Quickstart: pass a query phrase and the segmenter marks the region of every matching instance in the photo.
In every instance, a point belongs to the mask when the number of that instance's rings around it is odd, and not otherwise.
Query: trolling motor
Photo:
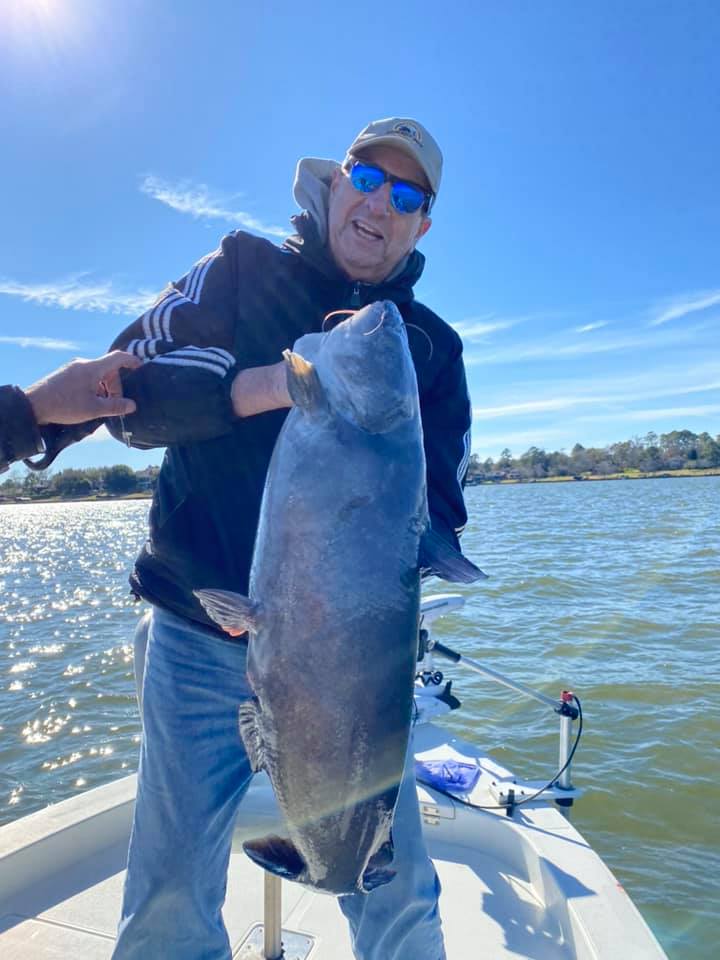
[[[440,594],[427,597],[420,604],[420,647],[422,662],[416,678],[420,688],[436,687],[438,701],[451,697],[458,707],[460,702],[450,693],[450,680],[443,690],[438,690],[444,679],[442,672],[434,668],[433,655],[438,655],[550,707],[560,718],[559,755],[559,769],[554,778],[538,791],[536,785],[515,780],[493,782],[490,790],[500,806],[504,806],[509,817],[518,805],[540,797],[554,800],[560,807],[569,808],[582,791],[573,787],[570,775],[570,768],[582,731],[582,710],[579,699],[571,691],[563,690],[559,700],[555,700],[480,663],[459,653],[430,637],[429,625],[433,620],[462,607],[465,601],[460,594]],[[576,737],[572,743],[572,723],[579,719],[580,723]]]

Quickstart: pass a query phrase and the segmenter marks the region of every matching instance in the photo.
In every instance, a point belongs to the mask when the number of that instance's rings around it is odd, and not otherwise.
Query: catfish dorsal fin
[[[248,631],[257,632],[260,607],[258,603],[245,596],[229,591],[210,589],[193,590],[194,596],[198,599],[208,616],[224,630],[229,633],[237,635]]]
[[[286,366],[286,373],[288,392],[295,405],[306,411],[325,409],[327,405],[325,392],[317,373],[315,366],[300,355],[289,350],[284,350],[283,355]]]
[[[480,579],[487,579],[487,575],[464,556],[432,529],[428,528],[423,535],[420,542],[419,561],[420,568],[429,568],[430,572],[447,581],[459,583],[472,583]]]

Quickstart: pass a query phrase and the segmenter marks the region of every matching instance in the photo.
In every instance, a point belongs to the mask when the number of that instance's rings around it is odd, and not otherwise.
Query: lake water
[[[464,538],[464,550],[492,576],[485,584],[457,590],[467,598],[464,609],[438,626],[436,636],[448,645],[554,697],[568,686],[582,699],[586,729],[573,767],[573,781],[588,791],[571,812],[573,820],[622,881],[673,960],[708,960],[717,956],[719,939],[720,809],[718,737],[720,694],[720,477],[705,478],[474,487],[466,492],[471,520]],[[141,607],[129,598],[126,574],[144,535],[148,502],[134,502],[1,506],[0,517],[0,824],[135,770],[139,739],[130,640]],[[478,742],[521,777],[551,779],[557,760],[557,718],[541,706],[456,667],[444,668],[464,706],[444,722]]]

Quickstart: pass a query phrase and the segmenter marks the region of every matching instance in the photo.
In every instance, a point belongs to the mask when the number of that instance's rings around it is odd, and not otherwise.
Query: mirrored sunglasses
[[[434,198],[432,194],[416,184],[391,175],[378,166],[360,161],[354,161],[349,170],[348,175],[353,187],[361,193],[371,193],[379,189],[386,182],[391,183],[390,197],[393,208],[400,214],[411,214],[417,212],[422,206],[427,213]]]

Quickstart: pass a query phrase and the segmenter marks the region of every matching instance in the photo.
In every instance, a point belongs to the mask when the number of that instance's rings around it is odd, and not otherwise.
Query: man
[[[150,516],[150,537],[131,574],[132,590],[153,604],[142,690],[143,735],[136,806],[121,922],[114,959],[228,960],[231,951],[221,917],[234,818],[252,775],[237,724],[238,703],[252,695],[245,676],[245,644],[218,632],[191,593],[202,586],[246,592],[265,474],[276,438],[290,404],[281,352],[305,335],[321,332],[327,314],[382,299],[393,299],[405,320],[418,377],[427,459],[428,495],[433,528],[455,546],[466,517],[461,488],[469,452],[470,410],[458,336],[438,317],[414,299],[412,290],[425,262],[414,246],[430,227],[429,212],[439,188],[442,156],[432,136],[416,121],[395,118],[371,123],[353,142],[344,163],[306,158],[298,166],[294,194],[304,212],[293,219],[297,233],[280,247],[242,232],[231,234],[114,342],[147,362],[123,379],[125,392],[137,402],[137,414],[124,419],[123,437],[137,447],[168,446]],[[355,955],[366,960],[442,960],[444,951],[437,907],[439,883],[423,846],[412,771],[409,766],[396,807],[394,834],[396,878],[371,893],[339,898],[349,920]]]
[[[84,423],[88,420],[126,415],[135,411],[135,402],[122,396],[119,372],[121,368],[134,369],[142,363],[138,358],[120,351],[114,351],[95,360],[76,359],[25,390],[9,385],[0,387],[0,473],[5,472],[13,461],[24,460],[45,450],[42,427],[50,424],[67,425]]]

